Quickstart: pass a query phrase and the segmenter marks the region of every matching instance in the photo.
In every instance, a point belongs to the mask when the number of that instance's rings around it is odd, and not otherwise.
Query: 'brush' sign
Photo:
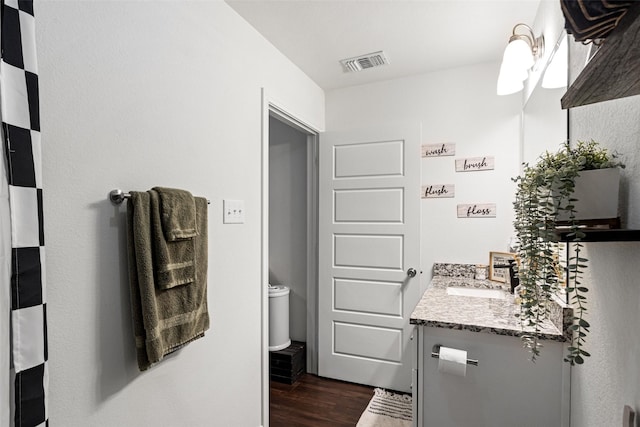
[[[485,156],[481,157],[477,157],[460,159],[455,159],[456,168],[456,172],[465,172],[476,171],[493,170],[495,167],[495,158],[492,156]]]

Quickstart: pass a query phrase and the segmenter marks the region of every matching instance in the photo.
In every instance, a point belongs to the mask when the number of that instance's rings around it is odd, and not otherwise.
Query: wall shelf
[[[587,235],[580,242],[610,242],[633,241],[640,241],[640,230],[636,229],[594,229],[590,230],[581,230]],[[573,240],[567,237],[571,232],[567,230],[559,230],[555,232],[560,236],[560,240],[564,242],[570,242]]]
[[[604,41],[600,49],[586,66],[562,98],[561,103],[562,108],[566,109],[640,94],[640,74],[638,70],[640,66],[640,2],[634,2],[611,33]]]

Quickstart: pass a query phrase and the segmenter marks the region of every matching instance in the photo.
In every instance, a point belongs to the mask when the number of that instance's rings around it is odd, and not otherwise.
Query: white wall
[[[452,142],[456,144],[456,157],[422,158],[422,183],[455,184],[456,197],[452,199],[422,199],[421,261],[423,287],[429,282],[433,262],[488,263],[490,251],[505,251],[512,232],[513,211],[511,202],[516,188],[510,179],[518,174],[521,95],[497,97],[495,90],[499,64],[487,63],[332,91],[327,92],[327,128],[332,131],[346,128],[374,126],[378,123],[422,123],[422,143],[435,143]],[[457,219],[456,204],[475,203],[497,203],[497,219]],[[486,156],[495,156],[496,166],[494,171],[455,173],[454,158]]]
[[[324,92],[221,1],[64,1],[36,1],[40,75],[45,217],[46,223],[50,389],[49,415],[54,426],[258,426],[261,422],[261,229],[261,86],[301,119],[321,130],[324,126]],[[212,327],[205,336],[143,375],[136,370],[126,269],[125,206],[113,207],[106,198],[110,189],[145,190],[157,185],[184,188],[211,200],[209,219],[209,306]],[[246,224],[222,226],[222,200],[226,198],[245,200]]]
[[[538,86],[524,107],[522,124],[523,128],[522,162],[534,165],[545,151],[554,152],[558,151],[567,139],[567,111],[560,108],[560,100],[567,88],[546,89]]]
[[[628,405],[640,412],[640,335],[637,330],[640,323],[640,287],[638,281],[640,274],[640,242],[617,243],[587,243],[585,253],[590,262],[584,282],[589,286],[587,319],[591,324],[586,350],[592,354],[582,366],[572,369],[572,426],[579,427],[621,426],[623,406]],[[570,109],[570,131],[571,141],[595,139],[611,151],[620,153],[627,168],[623,170],[622,179],[620,213],[624,228],[640,229],[640,96],[626,98]],[[584,65],[586,48],[578,42],[570,46],[571,72],[574,78]]]
[[[289,302],[289,332],[292,340],[306,342],[307,332],[307,178],[307,135],[273,118],[270,118],[269,129],[269,263],[269,282],[273,285],[282,285],[290,287]]]

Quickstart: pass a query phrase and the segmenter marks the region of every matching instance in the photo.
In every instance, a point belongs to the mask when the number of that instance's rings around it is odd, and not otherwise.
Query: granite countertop
[[[481,280],[465,277],[434,276],[430,285],[415,308],[410,318],[412,324],[443,328],[484,332],[502,335],[515,336],[520,336],[522,332],[520,320],[514,316],[521,311],[513,296],[502,283],[486,280]],[[545,340],[566,341],[569,333],[567,327],[570,323],[571,315],[571,310],[558,304],[551,313],[551,319],[543,324],[540,338]],[[505,295],[505,299],[486,298],[452,295],[447,294],[447,287],[459,287],[490,288],[502,290]]]

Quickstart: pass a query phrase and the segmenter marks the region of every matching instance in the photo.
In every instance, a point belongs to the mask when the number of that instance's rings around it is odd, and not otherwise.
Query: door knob
[[[411,278],[415,277],[417,273],[417,271],[413,268],[409,268],[407,271],[407,276]]]

